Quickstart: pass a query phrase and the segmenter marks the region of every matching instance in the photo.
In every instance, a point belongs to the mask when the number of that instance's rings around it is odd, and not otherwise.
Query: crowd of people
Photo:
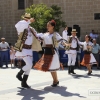
[[[76,57],[81,55],[77,55],[77,50],[78,52],[80,48],[82,48],[84,52],[83,60],[81,61],[79,61],[79,65],[82,65],[87,67],[88,71],[88,75],[90,75],[92,72],[91,66],[94,64],[97,64],[97,68],[99,68],[99,58],[100,48],[99,44],[97,44],[96,40],[98,36],[98,34],[95,34],[93,29],[92,32],[90,34],[85,36],[85,41],[83,42],[80,41],[77,36],[77,31],[76,29],[72,29],[71,34],[71,36],[68,35],[68,27],[66,27],[61,36],[55,31],[56,23],[54,20],[49,21],[47,24],[47,32],[43,34],[44,33],[39,33],[38,35],[37,31],[34,28],[29,25],[35,21],[35,19],[33,18],[31,18],[30,14],[26,13],[23,18],[23,20],[19,21],[15,26],[16,29],[19,37],[14,47],[9,45],[5,40],[5,38],[1,38],[0,49],[0,62],[1,66],[0,67],[3,67],[3,60],[5,57],[6,67],[8,67],[8,54],[10,53],[11,67],[13,67],[14,61],[14,59],[23,59],[24,63],[21,68],[19,72],[17,73],[16,77],[20,82],[21,80],[21,86],[25,88],[30,88],[30,87],[27,83],[27,82],[31,68],[32,68],[32,65],[35,69],[40,70],[46,72],[50,72],[53,79],[53,81],[52,86],[55,87],[59,84],[59,82],[56,71],[60,69],[61,66],[63,70],[63,66],[61,62],[60,61],[60,56],[58,51],[60,45],[64,48],[65,52],[68,56],[68,73],[69,75],[74,74],[76,74],[74,70],[75,69]],[[32,52],[34,51],[38,52],[42,50],[44,50],[43,54],[42,54],[40,59],[35,63],[34,67],[32,62],[34,58],[33,57]],[[42,43],[42,47],[41,45]],[[9,50],[9,53],[8,52]]]

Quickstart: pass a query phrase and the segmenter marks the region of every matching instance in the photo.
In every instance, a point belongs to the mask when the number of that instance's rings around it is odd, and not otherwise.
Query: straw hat
[[[2,36],[1,40],[5,40],[4,36],[3,38]]]
[[[30,13],[24,13],[26,14],[21,17],[24,19],[30,19],[31,17]]]
[[[76,29],[72,29],[71,33],[74,33],[72,32],[77,33]]]

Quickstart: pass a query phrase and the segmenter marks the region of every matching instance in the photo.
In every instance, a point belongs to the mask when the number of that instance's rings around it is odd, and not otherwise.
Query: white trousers
[[[28,75],[29,75],[31,69],[33,64],[32,63],[32,57],[26,56],[28,57],[24,57],[23,60],[24,60],[26,64],[22,69],[25,73],[23,74]]]
[[[68,66],[75,66],[76,58],[77,54],[76,53],[74,54],[68,54]]]

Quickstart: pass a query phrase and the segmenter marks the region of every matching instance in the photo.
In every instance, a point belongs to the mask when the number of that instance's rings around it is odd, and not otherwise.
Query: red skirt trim
[[[48,72],[53,58],[53,55],[43,55],[39,61],[34,65],[36,66],[33,66],[34,68],[38,70],[45,71],[46,72],[47,70]]]
[[[86,66],[90,64],[90,60],[91,58],[90,54],[84,54],[83,61],[82,59],[81,65]]]

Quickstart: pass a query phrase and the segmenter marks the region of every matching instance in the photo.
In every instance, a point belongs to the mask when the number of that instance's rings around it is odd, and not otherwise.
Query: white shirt
[[[1,41],[0,45],[1,51],[7,51],[9,47],[9,44],[7,42],[3,43]]]
[[[85,40],[85,42],[79,42],[79,44],[83,46],[83,50],[87,50],[87,45],[92,46],[92,42],[88,42],[88,44]]]
[[[43,39],[44,39],[45,44],[53,44],[52,38],[53,36],[53,34],[49,34],[49,32],[45,33],[46,34],[41,33],[37,34],[37,36],[42,38]],[[62,39],[62,38],[56,31],[56,39],[58,40]]]
[[[74,40],[72,37],[72,41],[71,46],[72,48],[76,48],[77,46],[77,41],[74,37]]]
[[[64,30],[62,34],[63,39],[67,40],[68,38],[67,34],[68,36],[68,34],[67,30]]]
[[[27,21],[23,20],[19,21],[15,26],[15,27],[18,33],[19,36],[20,32],[23,32],[25,28],[26,29],[27,29],[29,25],[29,23]]]
[[[24,20],[20,21],[15,25],[16,30],[17,28],[18,35],[20,35],[20,33],[24,31],[24,29],[28,29],[28,30],[28,34],[27,38],[25,42],[25,44],[30,45],[32,45],[33,40],[34,38],[33,39],[33,35],[30,30],[30,29],[27,28],[29,28],[29,22],[28,22]],[[32,49],[22,49],[22,52],[17,51],[15,55],[17,57],[28,56],[26,55],[32,56]],[[31,27],[30,26],[30,28],[31,28]]]

